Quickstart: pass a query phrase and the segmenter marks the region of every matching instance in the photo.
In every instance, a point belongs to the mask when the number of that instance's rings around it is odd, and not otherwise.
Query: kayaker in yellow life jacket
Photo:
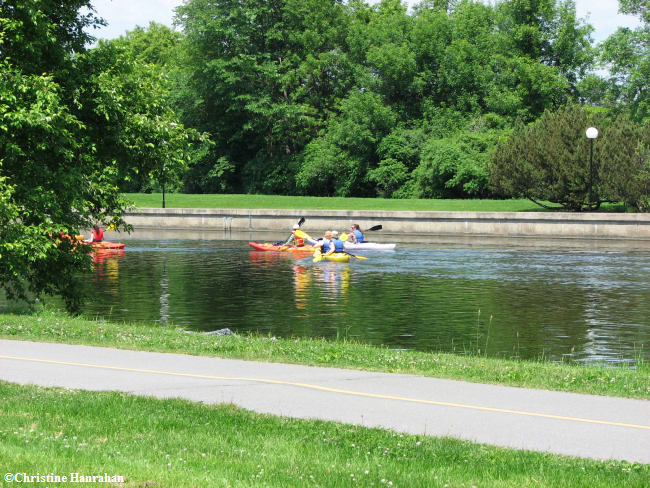
[[[290,246],[288,245],[293,245],[297,247],[302,247],[305,243],[304,238],[299,235],[298,235],[297,231],[299,230],[299,226],[298,224],[294,224],[292,233],[288,238],[284,244],[285,245]]]

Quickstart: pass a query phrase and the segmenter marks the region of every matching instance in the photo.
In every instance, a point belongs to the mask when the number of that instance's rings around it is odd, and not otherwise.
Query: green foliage
[[[126,205],[117,182],[153,178],[163,187],[181,176],[191,139],[201,138],[196,132],[185,130],[166,101],[168,90],[163,74],[146,63],[136,62],[126,49],[104,44],[88,53],[84,47],[91,38],[82,30],[98,22],[88,1],[46,2],[27,0],[0,2],[0,214],[0,283],[10,297],[27,298],[45,293],[62,295],[70,311],[78,311],[82,300],[82,273],[91,267],[88,247],[70,238],[97,223],[105,225],[114,224],[123,230],[130,229],[121,218]],[[81,7],[91,8],[89,14],[80,14]]]
[[[196,167],[209,171],[218,159],[225,157],[236,169],[229,190],[264,191],[263,182],[273,175],[274,181],[285,180],[276,173],[294,176],[294,156],[301,153],[313,137],[336,101],[342,99],[349,85],[348,62],[339,50],[346,22],[339,0],[291,0],[270,2],[259,0],[212,2],[193,0],[178,9],[185,30],[184,57],[184,96],[178,99],[184,121],[201,130],[210,131],[216,149],[206,156],[210,161],[202,162]],[[193,175],[199,181],[203,178],[197,171]]]
[[[650,209],[650,121],[644,127],[631,121],[625,117],[620,116],[603,131],[602,151],[606,158],[606,164],[601,164],[600,171],[601,183],[603,191],[611,200],[620,201],[631,207],[647,213]]]
[[[172,95],[184,124],[209,133],[216,147],[191,163],[184,187],[197,191],[294,192],[322,195],[407,196],[414,191],[414,170],[418,165],[424,142],[430,138],[457,137],[456,130],[466,130],[468,119],[492,119],[500,128],[512,125],[516,119],[532,121],[547,109],[559,106],[577,92],[578,82],[594,62],[589,37],[592,28],[576,18],[574,2],[508,0],[492,5],[467,0],[455,2],[422,2],[411,15],[399,0],[383,0],[371,6],[361,0],[346,2],[331,0],[224,1],[190,0],[176,11],[185,36],[180,41],[178,68],[170,70],[180,82]],[[397,128],[421,132],[411,156],[391,155],[382,150],[383,140]],[[479,181],[483,162],[475,162],[457,168],[465,176],[454,185],[453,193],[463,196],[483,194],[484,184],[466,184],[469,179]],[[219,162],[228,161],[224,179],[218,185],[213,176],[225,167]],[[475,155],[484,162],[487,153]],[[434,194],[421,188],[420,194]],[[487,138],[490,127],[483,127]]]
[[[419,164],[421,148],[427,137],[422,129],[411,129],[397,128],[383,138],[377,149],[378,154],[381,159],[378,166],[368,171],[368,179],[376,185],[379,196],[386,197],[407,198],[413,194],[409,177],[412,171]]]
[[[621,104],[624,111],[629,111],[633,120],[639,122],[650,121],[650,24],[646,21],[645,25],[634,30],[626,28],[620,28],[601,45],[600,60],[609,71],[607,99],[610,105]]]
[[[338,186],[345,183],[339,181],[341,174],[340,163],[347,155],[327,138],[320,138],[313,141],[306,147],[300,171],[296,174],[296,179],[299,190],[304,194],[313,195],[331,196],[335,194]]]
[[[68,0],[61,2],[34,0],[3,0],[0,4],[0,61],[7,60],[20,65],[22,72],[27,75],[40,75],[44,73],[51,73],[57,82],[62,81],[69,75],[73,61],[71,53],[83,52],[87,44],[94,39],[86,31],[94,26],[106,25],[104,21],[96,17],[90,0]],[[86,14],[79,13],[82,8],[86,10]]]
[[[457,138],[448,138],[444,139],[433,139],[428,142],[423,149],[420,164],[413,173],[414,185],[414,198],[438,198],[479,197],[485,194],[487,185],[487,170],[485,166],[485,158],[469,144]]]
[[[3,287],[10,297],[26,299],[29,291],[34,294],[59,292],[73,311],[79,307],[79,290],[74,277],[75,272],[89,267],[90,261],[86,253],[72,249],[69,241],[58,237],[60,233],[76,234],[80,228],[88,227],[92,220],[92,213],[98,209],[114,210],[112,198],[103,196],[111,188],[97,177],[103,173],[85,153],[84,144],[76,138],[83,126],[68,110],[61,99],[59,87],[48,77],[22,74],[5,61],[0,66],[0,193],[0,275]]]
[[[396,122],[395,114],[384,104],[379,96],[372,93],[355,90],[341,103],[341,114],[330,122],[329,129],[321,141],[317,140],[311,143],[296,180],[303,190],[313,190],[320,186],[327,191],[331,189],[336,196],[367,196],[372,193],[367,177],[368,170],[378,165],[377,145]],[[330,181],[330,188],[321,184]]]
[[[647,209],[648,187],[648,132],[630,121],[620,118],[613,122],[597,114],[591,114],[579,106],[569,105],[555,112],[546,112],[539,120],[527,127],[520,124],[494,154],[490,167],[490,182],[494,190],[506,196],[526,197],[536,202],[543,200],[558,204],[567,210],[576,211],[597,209],[604,202],[621,201],[640,209]],[[585,137],[585,129],[593,125],[601,131],[597,140]]]
[[[625,14],[638,15],[642,21],[647,24],[650,24],[650,6],[646,0],[619,0],[620,12]]]
[[[123,48],[129,51],[133,58],[140,62],[160,67],[173,67],[178,64],[179,49],[183,35],[175,31],[164,25],[154,22],[150,22],[148,27],[144,28],[139,26],[117,39],[110,41],[110,44]]]
[[[78,89],[76,95],[81,108],[79,117],[92,122],[87,125],[96,146],[96,156],[108,165],[115,165],[120,191],[140,191],[156,185],[163,189],[178,189],[189,162],[197,152],[201,154],[201,144],[206,143],[207,137],[192,129],[186,129],[180,122],[171,105],[170,94],[173,86],[160,67],[136,58],[133,51],[134,46],[129,46],[126,40],[121,39],[116,42],[100,42],[98,47],[78,56],[77,68],[84,76],[84,82]]]

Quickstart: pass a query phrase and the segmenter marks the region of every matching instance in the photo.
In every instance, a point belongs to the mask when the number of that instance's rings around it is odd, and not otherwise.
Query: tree
[[[116,39],[107,42],[113,45],[126,49],[137,61],[163,68],[175,68],[178,64],[179,48],[183,38],[181,33],[173,30],[166,26],[155,22],[150,22],[147,28],[139,26]]]
[[[646,212],[650,210],[649,202],[650,192],[650,122],[646,123],[645,127],[630,120],[624,116],[618,116],[603,134],[602,152],[607,155],[607,163],[600,168],[603,193],[609,196],[612,200],[621,201],[627,206]]]
[[[421,129],[407,129],[403,127],[397,127],[381,140],[377,148],[377,153],[380,159],[378,166],[368,171],[368,179],[375,184],[378,195],[384,198],[409,198],[413,194],[409,182],[412,171],[419,165],[421,148],[426,140],[425,132]]]
[[[79,311],[80,292],[77,273],[90,267],[90,260],[85,246],[75,246],[60,234],[73,236],[98,221],[119,223],[124,205],[113,182],[113,172],[97,162],[81,134],[84,127],[70,112],[62,100],[60,88],[47,76],[24,75],[4,62],[0,66],[0,150],[2,157],[0,171],[3,188],[3,214],[0,218],[0,275],[3,286],[10,297],[26,299],[28,294],[57,293],[63,297],[70,310]]]
[[[153,173],[163,159],[162,141],[171,140],[180,147],[188,135],[173,125],[171,115],[162,102],[153,99],[160,92],[146,93],[147,89],[156,87],[155,78],[148,84],[132,72],[117,69],[109,63],[90,67],[90,60],[101,61],[103,50],[87,56],[84,47],[90,38],[83,29],[96,22],[89,1],[46,2],[33,0],[3,0],[0,4],[0,151],[0,284],[10,297],[26,299],[31,295],[58,294],[62,296],[69,310],[80,311],[82,296],[81,274],[92,267],[88,247],[73,237],[96,223],[106,225],[113,224],[122,230],[130,229],[121,218],[128,203],[121,197],[117,182],[120,176],[131,174],[132,157],[144,159],[143,168]],[[91,15],[79,15],[80,7],[90,8]]]
[[[348,64],[340,49],[347,21],[340,0],[255,0],[212,2],[205,0],[190,0],[176,11],[185,34],[183,59],[185,88],[180,104],[182,119],[187,125],[211,133],[215,146],[203,161],[197,163],[193,169],[194,188],[204,191],[199,185],[203,181],[213,180],[207,176],[224,171],[230,175],[228,190],[271,193],[286,191],[287,185],[293,185],[297,161],[305,147],[316,134],[336,101],[343,97],[349,86]]]
[[[571,211],[596,210],[602,203],[621,201],[639,208],[646,208],[648,180],[648,137],[638,125],[623,119],[612,121],[599,114],[592,114],[578,105],[568,105],[555,112],[545,112],[539,120],[528,126],[519,125],[505,142],[494,152],[489,169],[491,187],[504,196],[527,198],[543,207],[550,208],[544,201],[558,204],[563,208]],[[585,130],[591,126],[597,127],[600,133],[596,141],[586,139]]]
[[[620,12],[626,14],[634,15],[638,15],[642,21],[646,24],[650,24],[650,4],[645,0],[619,0]]]
[[[54,81],[63,82],[70,73],[74,60],[72,54],[84,52],[87,46],[93,39],[86,31],[90,28],[106,25],[105,21],[96,16],[90,0],[68,0],[60,2],[32,0],[1,0],[0,5],[0,61],[7,60],[20,65],[21,71],[26,75],[49,73],[54,76]],[[79,13],[83,9],[87,10],[85,14]]]
[[[601,44],[600,61],[608,71],[608,89],[607,96],[610,101],[619,105],[618,109],[628,110],[633,119],[638,122],[650,120],[650,8],[647,2],[640,0],[620,0],[621,12],[639,15],[642,22],[641,26],[635,29],[620,28]]]
[[[374,189],[368,177],[368,171],[378,165],[377,145],[390,131],[397,120],[390,107],[383,104],[380,94],[355,90],[341,104],[341,114],[330,121],[324,136],[311,142],[297,177],[299,188],[312,191],[322,185],[322,179],[329,180],[330,188],[333,183],[333,194],[340,196],[374,196]],[[324,179],[323,169],[327,169]]]
[[[96,145],[96,157],[107,164],[116,166],[120,191],[150,191],[153,185],[158,184],[163,193],[163,208],[165,191],[178,189],[182,186],[181,178],[191,158],[194,144],[199,145],[206,143],[207,136],[192,129],[186,129],[180,122],[173,108],[171,99],[172,83],[160,66],[138,60],[123,38],[115,42],[100,42],[97,47],[78,57],[76,65],[78,73],[84,79],[77,91],[77,99],[81,107],[78,111],[80,119],[87,121],[89,135]]]

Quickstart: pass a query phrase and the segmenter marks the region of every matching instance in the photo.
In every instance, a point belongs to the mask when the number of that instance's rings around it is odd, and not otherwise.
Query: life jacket
[[[342,240],[340,238],[336,238],[332,240],[332,245],[333,243],[335,252],[343,252],[344,248],[344,244]]]
[[[103,230],[100,228],[99,227],[96,231],[94,228],[92,230],[93,242],[101,242],[103,239]]]
[[[326,238],[324,238],[323,240],[322,251],[321,249],[322,254],[323,254],[327,253],[330,249],[330,240]]]
[[[356,238],[356,242],[359,243],[363,242],[364,240],[364,236],[362,232],[358,229],[355,229],[353,232]]]
[[[295,245],[298,247],[304,246],[305,244],[304,238],[299,235],[298,231],[293,231],[293,235],[295,240]]]

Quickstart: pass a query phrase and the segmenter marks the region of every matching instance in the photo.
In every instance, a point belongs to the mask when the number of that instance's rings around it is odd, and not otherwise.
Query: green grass
[[[50,474],[65,475],[74,472],[90,475],[108,474],[124,476],[124,484],[72,484],[78,486],[168,487],[299,487],[312,486],[335,487],[571,487],[645,487],[650,476],[650,465],[597,461],[486,446],[458,440],[398,434],[394,432],[319,421],[307,421],[255,414],[229,405],[212,406],[180,400],[161,400],[118,393],[75,391],[0,383],[0,456],[4,473]],[[50,483],[24,486],[67,487],[72,483]],[[7,487],[24,485],[6,482]]]
[[[650,399],[650,366],[639,357],[637,368],[594,366],[487,358],[479,355],[464,356],[449,354],[394,350],[347,341],[328,341],[316,339],[279,339],[253,335],[243,336],[210,336],[198,333],[188,333],[176,328],[167,326],[117,323],[76,318],[51,310],[42,310],[33,314],[0,313],[0,338],[104,346],[117,348],[267,361],[401,373],[487,383],[590,394]]]
[[[258,209],[262,208],[279,209],[326,210],[339,210],[418,211],[465,211],[504,212],[547,211],[528,200],[522,199],[514,200],[453,200],[411,199],[405,200],[397,199],[287,196],[231,194],[166,194],[166,208],[237,208]],[[124,194],[128,199],[134,202],[136,207],[145,208],[158,208],[162,206],[162,194]],[[625,212],[623,205],[604,205],[602,211],[617,212]]]

